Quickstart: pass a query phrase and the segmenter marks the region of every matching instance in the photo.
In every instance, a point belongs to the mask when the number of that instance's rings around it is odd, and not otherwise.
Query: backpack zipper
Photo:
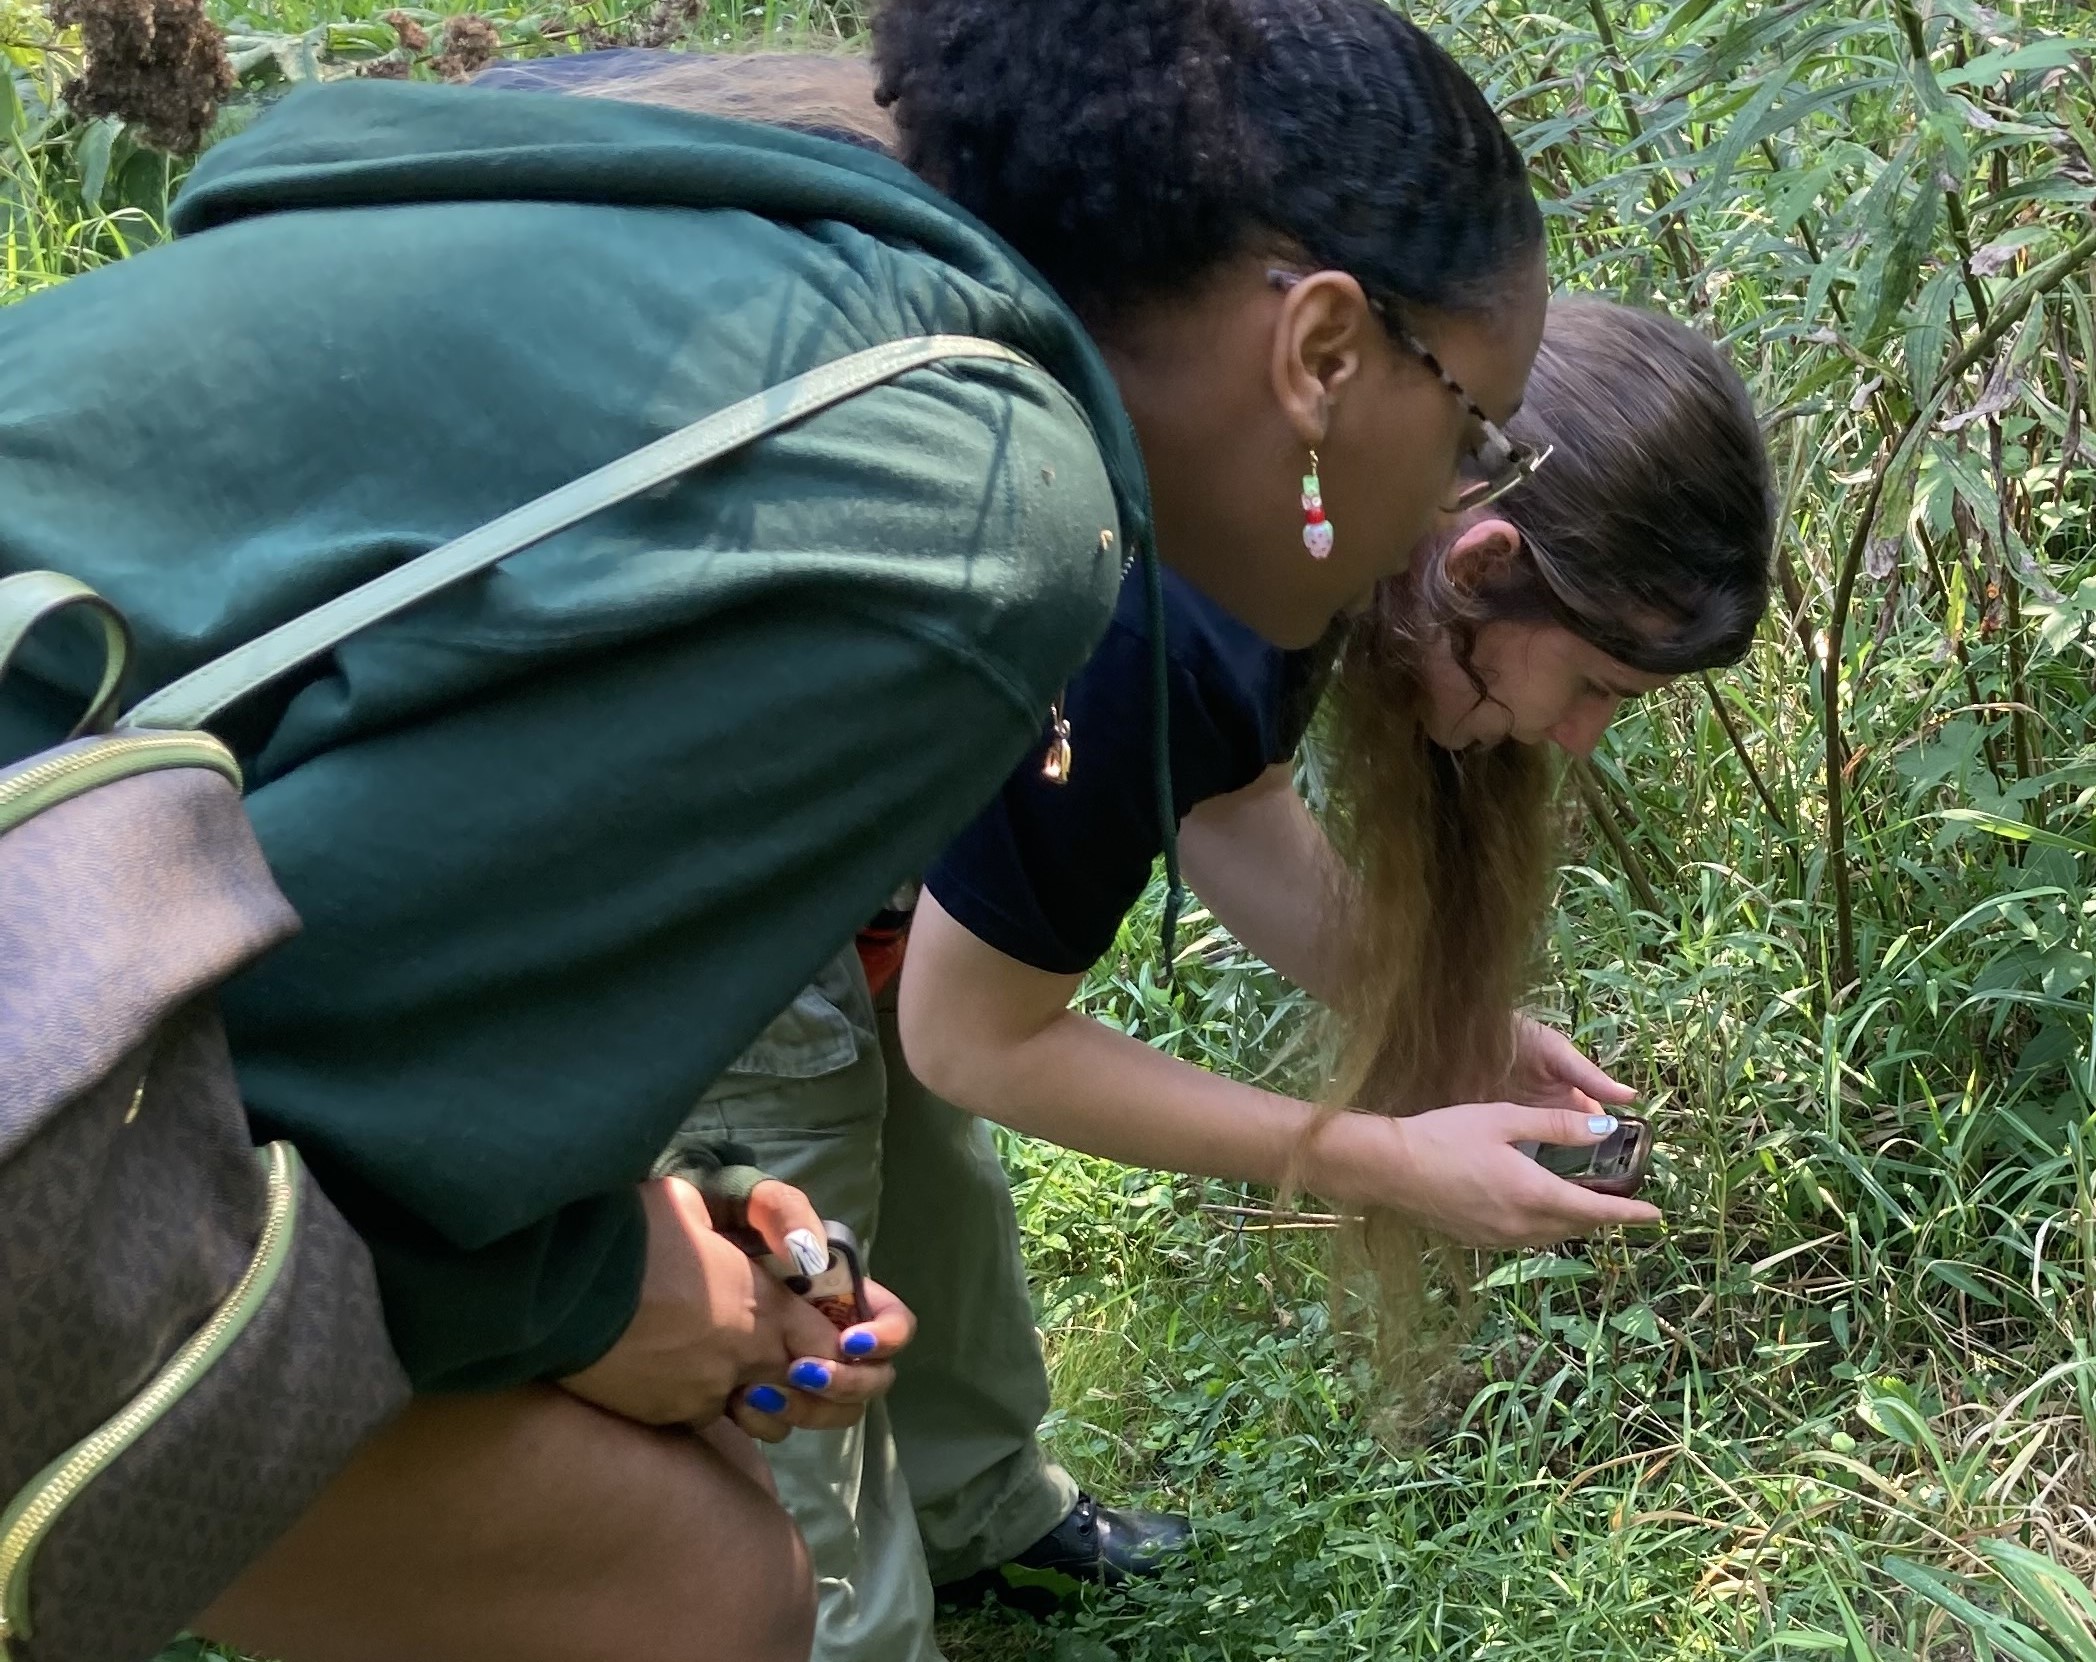
[[[237,1339],[270,1294],[290,1256],[297,1220],[300,1161],[291,1144],[280,1141],[256,1152],[266,1165],[267,1197],[265,1217],[255,1251],[237,1283],[205,1323],[117,1415],[69,1449],[32,1479],[0,1518],[0,1642],[31,1638],[29,1579],[36,1552],[67,1507],[175,1406]]]
[[[200,731],[120,732],[89,746],[56,757],[0,779],[0,833],[74,796],[131,775],[171,768],[202,767],[217,772],[238,788],[242,781],[239,766],[229,749],[209,734]]]

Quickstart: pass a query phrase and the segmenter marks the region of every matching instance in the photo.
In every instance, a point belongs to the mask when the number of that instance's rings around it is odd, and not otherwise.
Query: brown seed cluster
[[[120,118],[146,143],[174,154],[185,155],[200,149],[216,117],[219,103],[235,87],[235,75],[225,54],[222,34],[205,14],[200,0],[51,0],[50,15],[58,28],[79,28],[85,52],[85,70],[63,89],[67,105],[83,116]]]
[[[382,13],[382,20],[394,29],[402,49],[410,53],[419,53],[425,51],[429,44],[429,34],[422,25],[405,11],[396,9]]]
[[[704,13],[704,0],[656,0],[646,12],[633,14],[613,25],[585,24],[580,31],[585,44],[593,48],[627,47],[632,46],[658,48],[676,43],[688,37]]]
[[[495,26],[484,17],[469,14],[450,17],[444,24],[441,51],[430,60],[432,68],[447,80],[459,83],[469,79],[499,56],[502,42]]]

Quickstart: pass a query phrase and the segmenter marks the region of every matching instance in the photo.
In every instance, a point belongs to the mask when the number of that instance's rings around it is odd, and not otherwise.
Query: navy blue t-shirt
[[[671,58],[660,49],[627,47],[527,59],[498,60],[474,76],[475,86],[534,91],[565,92],[580,90],[624,71],[643,72],[661,68]]]
[[[1137,568],[1125,579],[1107,636],[1066,690],[1073,756],[1068,783],[1055,784],[1041,775],[1049,730],[981,815],[943,852],[924,880],[942,907],[978,938],[1014,959],[1049,973],[1081,974],[1111,946],[1121,920],[1142,893],[1162,846],[1155,781],[1150,640],[1142,572]],[[1167,569],[1163,574],[1169,696],[1169,748],[1174,804],[1181,820],[1199,802],[1247,787],[1268,767],[1292,756],[1310,720],[1333,654],[1329,644],[1291,653],[1273,646]]]

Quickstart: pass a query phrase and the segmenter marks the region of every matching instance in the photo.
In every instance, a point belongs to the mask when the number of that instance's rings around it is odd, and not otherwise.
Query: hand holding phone
[[[791,1291],[808,1300],[841,1332],[871,1318],[866,1297],[863,1262],[855,1234],[845,1223],[823,1220],[826,1241],[818,1243],[811,1231],[800,1229],[790,1232],[786,1241],[793,1256],[791,1262],[766,1252],[759,1261]]]
[[[1597,1193],[1621,1197],[1634,1196],[1643,1185],[1648,1173],[1652,1143],[1648,1122],[1635,1117],[1619,1116],[1617,1128],[1599,1143],[1585,1145],[1547,1144],[1525,1141],[1514,1145],[1556,1176]]]

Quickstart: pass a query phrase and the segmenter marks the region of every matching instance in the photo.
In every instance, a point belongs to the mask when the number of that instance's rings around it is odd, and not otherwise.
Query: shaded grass
[[[1481,1328],[1427,1424],[1379,1435],[1378,1396],[1325,1317],[1319,1235],[1247,1226],[1264,1198],[1007,1139],[1055,1369],[1054,1451],[1099,1495],[1189,1507],[1202,1529],[1199,1572],[1091,1603],[1047,1630],[980,1615],[944,1626],[954,1659],[1056,1659],[1512,1657],[2096,1658],[2096,1615],[2077,1592],[2092,1559],[2096,1208],[2092,1201],[2096,739],[2092,297],[2086,271],[2068,273],[1994,342],[1982,330],[2087,222],[2096,138],[2086,50],[2045,36],[2088,26],[2071,7],[1876,4],[1502,7],[1456,0],[1423,9],[1509,110],[1548,195],[1556,267],[1573,280],[1684,310],[1730,338],[1767,411],[1785,500],[1787,590],[1747,665],[1627,711],[1595,761],[1595,790],[1625,835],[1619,851],[1574,817],[1540,1002],[1640,1089],[1658,1128],[1664,1230],[1480,1266]],[[67,49],[0,0],[12,92],[0,112],[0,300],[149,245],[175,168],[53,107]],[[1093,1010],[1191,1059],[1254,1079],[1291,1075],[1301,1001],[1213,931],[1194,943],[1176,993],[1155,986],[1147,906],[1087,988]],[[243,37],[249,98],[393,49],[380,0],[260,0],[223,16]],[[849,36],[852,5],[708,3],[668,17],[691,43]],[[500,11],[508,47],[533,52],[665,25],[656,4]],[[1989,349],[1940,388],[1933,380],[1965,342]]]

